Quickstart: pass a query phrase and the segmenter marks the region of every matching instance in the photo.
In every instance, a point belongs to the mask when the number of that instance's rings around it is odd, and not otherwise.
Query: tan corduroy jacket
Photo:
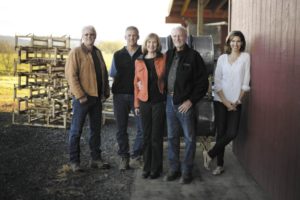
[[[69,54],[65,67],[65,76],[68,82],[70,89],[71,93],[78,99],[87,95],[101,97],[103,100],[109,97],[110,93],[108,81],[108,75],[106,67],[101,51],[95,47],[93,48],[97,51],[97,56],[99,59],[101,67],[102,82],[101,87],[102,94],[98,94],[97,82],[95,68],[91,52],[82,44],[81,46],[73,49]]]

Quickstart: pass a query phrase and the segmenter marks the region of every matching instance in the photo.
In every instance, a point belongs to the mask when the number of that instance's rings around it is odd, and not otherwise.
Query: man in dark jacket
[[[172,40],[175,48],[167,51],[166,56],[166,69],[167,101],[166,110],[168,134],[168,154],[169,166],[170,168],[165,178],[166,181],[172,181],[181,176],[180,183],[186,184],[192,182],[192,171],[196,147],[195,126],[194,110],[193,107],[206,93],[208,88],[208,78],[204,61],[198,52],[192,49],[186,44],[187,38],[187,30],[183,27],[180,26],[173,29],[171,33]],[[183,130],[185,145],[185,151],[181,165],[179,158],[180,132],[181,128]]]
[[[133,88],[134,73],[135,69],[134,64],[136,59],[141,53],[141,47],[137,43],[139,36],[139,32],[137,28],[133,26],[129,26],[125,32],[125,37],[127,44],[126,46],[114,53],[112,64],[110,72],[110,76],[114,79],[112,87],[113,99],[114,110],[114,114],[116,119],[117,127],[117,140],[119,148],[118,151],[118,155],[120,156],[120,160],[119,169],[124,170],[129,169],[129,162],[131,160],[131,165],[135,164],[140,164],[142,152],[143,144],[143,137],[141,125],[141,121],[140,116],[135,116],[137,126],[137,132],[135,140],[133,147],[133,151],[130,160],[129,147],[129,136],[127,132],[128,120],[129,114],[132,109],[134,114],[134,86]]]

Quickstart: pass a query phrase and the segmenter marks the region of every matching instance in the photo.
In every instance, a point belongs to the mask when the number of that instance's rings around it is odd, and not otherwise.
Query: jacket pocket
[[[183,63],[182,68],[180,68],[180,71],[191,71],[191,64],[189,63]]]

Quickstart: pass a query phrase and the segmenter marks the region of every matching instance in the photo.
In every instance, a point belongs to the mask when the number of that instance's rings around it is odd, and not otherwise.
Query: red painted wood
[[[234,150],[239,159],[254,177],[261,186],[270,194],[271,199],[278,200],[286,199],[291,200],[300,199],[300,82],[300,3],[295,0],[254,0],[250,1],[246,0],[232,0],[231,11],[231,30],[241,30],[245,35],[247,42],[247,50],[251,55],[251,91],[242,114],[243,118],[240,133],[234,144]]]

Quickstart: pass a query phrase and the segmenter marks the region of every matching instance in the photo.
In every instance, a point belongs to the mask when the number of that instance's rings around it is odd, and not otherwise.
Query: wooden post
[[[204,0],[198,0],[197,5],[197,36],[199,36],[203,34],[203,22],[204,6]]]

